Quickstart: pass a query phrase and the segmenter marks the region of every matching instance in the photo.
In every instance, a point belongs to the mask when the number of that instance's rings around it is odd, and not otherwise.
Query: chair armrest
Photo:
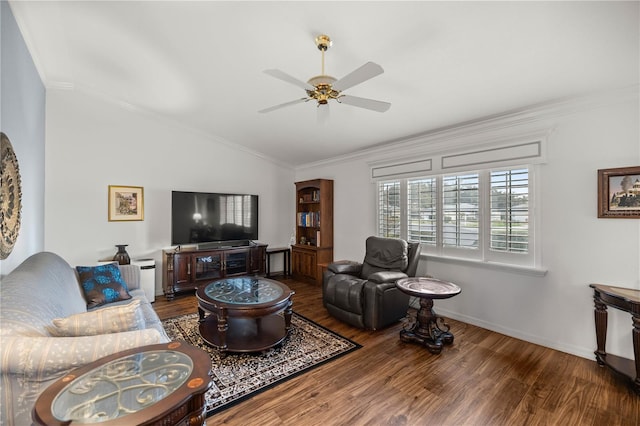
[[[382,283],[391,282],[395,283],[398,279],[409,277],[405,273],[398,271],[380,271],[370,275],[367,280],[377,283]]]
[[[100,335],[75,337],[19,336],[1,336],[0,367],[2,374],[17,374],[27,377],[36,378],[40,381],[59,377],[67,371],[87,364],[108,355],[132,348],[158,343],[162,343],[164,339],[156,329],[146,329],[133,331]]]
[[[328,265],[327,269],[337,274],[346,274],[350,275],[359,276],[362,268],[362,264],[358,262],[352,261],[338,261]]]
[[[397,289],[395,281],[385,282],[380,283],[373,281],[369,280],[364,283],[363,291],[367,294],[366,298],[371,298],[371,300],[378,295],[380,295],[387,291],[391,289],[395,290]]]

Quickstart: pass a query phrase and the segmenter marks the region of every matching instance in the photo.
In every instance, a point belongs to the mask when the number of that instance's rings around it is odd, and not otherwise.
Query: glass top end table
[[[136,348],[110,355],[72,371],[48,387],[38,398],[33,410],[33,419],[36,424],[57,425],[77,424],[98,424],[102,426],[129,424],[145,425],[154,424],[160,419],[166,424],[203,424],[206,417],[204,401],[204,395],[211,385],[211,360],[207,353],[184,342],[177,341],[167,343]]]
[[[55,398],[52,404],[52,414],[59,420],[86,423],[97,423],[117,418],[136,412],[160,401],[184,384],[193,369],[193,363],[188,356],[180,352],[169,350],[154,350],[134,354],[116,359],[94,369],[70,382]]]

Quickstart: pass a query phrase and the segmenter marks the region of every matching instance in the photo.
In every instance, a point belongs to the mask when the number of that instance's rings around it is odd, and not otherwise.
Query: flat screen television
[[[227,245],[236,245],[246,243],[258,239],[258,195],[172,191],[172,214],[171,219],[172,245],[178,245],[197,244],[205,247],[207,243],[230,243]]]

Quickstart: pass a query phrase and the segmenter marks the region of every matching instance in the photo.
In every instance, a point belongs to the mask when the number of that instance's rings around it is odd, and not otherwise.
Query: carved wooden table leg
[[[636,375],[634,382],[636,392],[640,394],[640,315],[635,314],[632,316],[633,328],[632,334],[634,354]]]
[[[285,330],[286,334],[289,334],[291,329],[292,308],[292,300],[289,300],[289,302],[287,306],[284,311],[285,326]]]
[[[597,363],[601,366],[605,365],[603,358],[606,354],[606,339],[608,319],[607,306],[600,299],[598,295],[594,296],[595,308],[594,312],[596,333],[597,347],[595,354]]]
[[[219,337],[220,343],[219,350],[223,352],[227,350],[227,346],[226,337],[228,328],[227,315],[226,309],[220,309],[220,310],[217,316],[217,326]]]
[[[198,310],[199,320],[198,320],[200,323],[204,321],[205,319],[205,314],[204,310],[200,307],[198,307]]]

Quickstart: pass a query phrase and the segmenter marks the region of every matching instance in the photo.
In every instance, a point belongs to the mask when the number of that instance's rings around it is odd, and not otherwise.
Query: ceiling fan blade
[[[300,98],[302,99],[297,99],[293,101],[291,101],[260,110],[257,112],[261,113],[265,113],[289,106],[299,103],[305,102],[309,100],[309,98]]]
[[[361,83],[378,75],[384,72],[383,68],[378,64],[371,62],[367,62],[367,63],[338,80],[332,84],[333,88],[339,91],[342,91]]]
[[[367,109],[379,112],[385,112],[390,108],[391,104],[387,102],[380,101],[364,98],[353,96],[345,95],[341,95],[337,100],[341,103],[353,106]]]
[[[276,69],[268,69],[263,72],[276,78],[297,86],[302,88],[306,90],[314,90],[315,88],[309,84],[302,81],[280,70]]]

